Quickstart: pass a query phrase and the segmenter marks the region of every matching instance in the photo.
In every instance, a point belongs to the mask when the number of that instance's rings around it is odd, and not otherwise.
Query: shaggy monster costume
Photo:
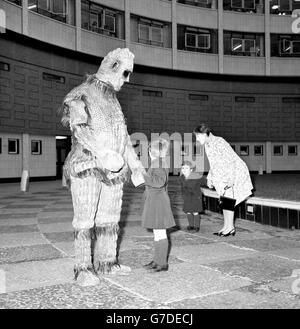
[[[120,105],[116,97],[116,91],[119,91],[124,83],[129,81],[129,76],[133,69],[133,63],[134,55],[127,49],[116,49],[108,54],[103,60],[97,73],[87,77],[86,81],[69,92],[63,101],[63,124],[68,125],[72,133],[72,148],[66,160],[64,167],[64,174],[70,185],[74,211],[73,226],[75,230],[75,278],[80,285],[92,285],[98,283],[98,277],[94,274],[100,274],[121,271],[131,271],[128,267],[118,264],[116,256],[117,241],[122,200],[123,184],[127,177],[128,166],[135,177],[141,174],[144,170],[132,146]]]

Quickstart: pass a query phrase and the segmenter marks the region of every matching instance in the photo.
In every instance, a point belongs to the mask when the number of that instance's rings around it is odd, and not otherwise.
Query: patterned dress
[[[211,185],[215,187],[217,193],[220,195],[224,195],[224,188],[226,185],[233,186],[231,194],[226,193],[226,196],[233,196],[236,200],[236,205],[237,205],[251,195],[253,187],[248,168],[244,161],[237,155],[228,142],[226,142],[222,137],[214,136],[211,132],[210,134],[209,141],[205,145],[205,151],[210,165],[210,169],[207,178],[208,186]]]

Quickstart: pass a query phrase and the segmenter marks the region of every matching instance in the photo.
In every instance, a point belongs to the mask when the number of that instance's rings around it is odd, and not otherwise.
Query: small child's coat
[[[187,179],[184,175],[180,175],[180,179],[183,199],[184,203],[183,204],[183,211],[186,213],[194,213],[198,212],[199,213],[203,212],[203,199],[202,194],[201,187],[207,185],[207,181],[205,176],[202,176],[198,173],[192,172]]]

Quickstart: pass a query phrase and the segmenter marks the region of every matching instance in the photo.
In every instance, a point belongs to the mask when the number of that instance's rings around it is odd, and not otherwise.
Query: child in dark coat
[[[169,228],[175,226],[175,223],[171,208],[170,201],[167,190],[168,180],[168,169],[165,160],[169,145],[168,141],[161,138],[151,142],[149,153],[151,160],[151,164],[149,170],[144,174],[145,186],[145,201],[142,218],[142,226],[149,229],[153,229],[154,237],[154,259],[148,264],[144,265],[145,268],[154,272],[167,271],[168,269],[168,241],[166,231]]]
[[[183,199],[183,211],[186,213],[189,225],[187,227],[187,231],[194,232],[198,232],[200,229],[200,220],[201,222],[200,214],[203,210],[203,203],[201,187],[207,185],[206,177],[202,176],[198,173],[194,173],[194,168],[191,162],[185,161],[182,166],[180,179]]]

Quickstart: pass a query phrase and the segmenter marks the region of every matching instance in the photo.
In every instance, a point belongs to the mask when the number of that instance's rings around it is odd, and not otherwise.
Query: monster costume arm
[[[82,99],[78,99],[76,100],[72,100],[69,104],[69,110],[70,116],[69,120],[70,128],[78,142],[86,149],[92,153],[97,159],[96,161],[90,161],[90,163],[83,164],[84,168],[84,170],[90,168],[98,167],[107,169],[111,171],[119,171],[123,167],[124,163],[122,156],[118,154],[118,153],[107,148],[105,146],[99,139],[95,137],[93,131],[88,124],[88,114],[86,111],[86,105]],[[77,168],[81,171],[83,168]]]

